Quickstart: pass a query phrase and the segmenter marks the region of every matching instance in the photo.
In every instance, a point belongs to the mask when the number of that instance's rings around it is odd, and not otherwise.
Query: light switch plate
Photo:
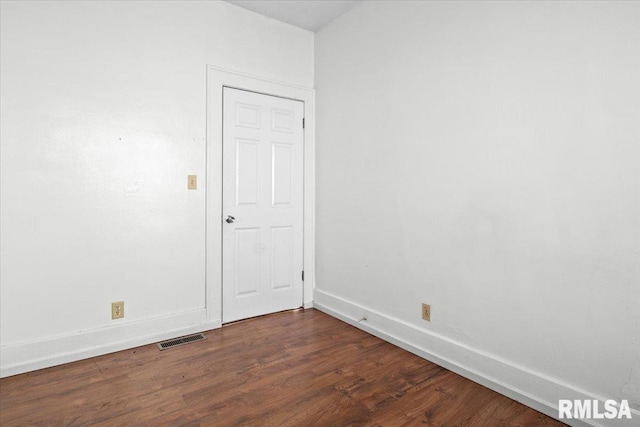
[[[197,175],[188,175],[188,189],[191,190],[196,190],[197,188]]]

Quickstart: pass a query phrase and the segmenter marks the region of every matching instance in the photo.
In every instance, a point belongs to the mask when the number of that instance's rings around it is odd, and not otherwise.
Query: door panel
[[[291,204],[292,198],[291,192],[292,188],[293,169],[292,171],[293,150],[291,145],[282,143],[274,142],[272,145],[272,181],[271,185],[272,189],[272,204],[282,206]]]
[[[244,228],[246,229],[237,228],[234,233],[235,235],[234,243],[235,271],[235,279],[234,293],[236,297],[247,296],[245,295],[256,294],[259,292],[259,273],[260,267],[259,263],[260,231],[258,228]]]
[[[223,323],[302,306],[303,290],[301,274],[303,266],[303,158],[304,154],[302,121],[305,105],[301,102],[224,87],[223,118],[223,220],[223,238]]]
[[[236,139],[236,171],[235,184],[236,206],[251,205],[255,205],[258,203],[259,181],[259,163],[258,161],[260,140]]]
[[[294,266],[292,262],[293,256],[294,236],[293,227],[285,226],[287,227],[271,227],[271,290],[291,288],[293,280]]]

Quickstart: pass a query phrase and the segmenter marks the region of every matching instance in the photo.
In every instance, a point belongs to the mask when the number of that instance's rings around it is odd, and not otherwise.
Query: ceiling
[[[319,31],[323,27],[361,2],[361,0],[353,1],[355,0],[224,0],[227,2],[277,20],[302,28],[315,32]]]

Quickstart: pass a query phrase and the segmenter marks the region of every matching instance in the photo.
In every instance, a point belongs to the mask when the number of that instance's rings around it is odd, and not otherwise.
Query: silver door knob
[[[236,218],[230,215],[229,214],[225,220],[228,223],[234,223],[235,219]]]

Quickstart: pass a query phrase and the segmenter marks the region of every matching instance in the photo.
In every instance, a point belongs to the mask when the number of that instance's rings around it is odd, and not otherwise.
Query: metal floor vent
[[[162,342],[157,344],[158,348],[162,350],[173,347],[205,339],[207,338],[204,335],[200,333],[174,339]]]

